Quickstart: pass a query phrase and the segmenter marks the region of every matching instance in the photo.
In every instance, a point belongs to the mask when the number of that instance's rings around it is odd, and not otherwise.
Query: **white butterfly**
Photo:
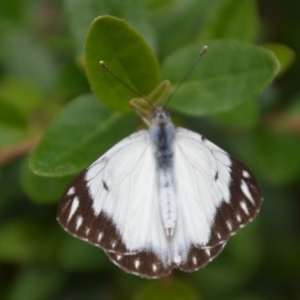
[[[158,107],[154,112],[149,130],[141,130],[120,141],[80,174],[68,187],[60,203],[57,216],[58,221],[65,230],[75,236],[102,248],[113,262],[127,272],[148,278],[156,278],[167,276],[175,267],[183,271],[191,272],[203,267],[221,252],[230,236],[254,218],[258,211],[262,202],[262,197],[256,181],[248,169],[240,162],[199,134],[179,127],[175,128],[164,109]]]

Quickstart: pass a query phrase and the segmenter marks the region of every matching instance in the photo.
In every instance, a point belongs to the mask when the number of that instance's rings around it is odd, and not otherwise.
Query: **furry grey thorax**
[[[174,126],[172,123],[168,114],[165,110],[161,109],[157,109],[153,114],[152,123],[149,129],[150,138],[153,142],[155,146],[155,154],[157,166],[158,169],[167,169],[172,168],[173,164],[173,148],[174,130]]]

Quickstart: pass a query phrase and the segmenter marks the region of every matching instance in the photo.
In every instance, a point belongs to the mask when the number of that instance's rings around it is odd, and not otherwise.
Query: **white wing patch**
[[[241,182],[241,188],[246,197],[255,205],[255,201],[252,196],[246,183],[243,179]]]
[[[68,221],[70,221],[70,220],[76,211],[79,205],[79,201],[78,197],[74,197],[73,202],[72,200],[72,204],[68,218]]]

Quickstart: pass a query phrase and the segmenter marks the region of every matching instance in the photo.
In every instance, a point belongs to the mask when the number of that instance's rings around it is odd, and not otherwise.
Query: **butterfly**
[[[187,272],[193,272],[203,267],[219,255],[230,237],[254,218],[259,210],[263,199],[258,184],[249,169],[235,158],[198,133],[173,125],[169,115],[163,107],[155,107],[148,130],[141,130],[125,138],[119,142],[79,174],[70,184],[63,195],[58,208],[57,217],[58,222],[68,233],[103,249],[112,262],[127,272],[147,278],[159,278],[169,275],[174,268]]]

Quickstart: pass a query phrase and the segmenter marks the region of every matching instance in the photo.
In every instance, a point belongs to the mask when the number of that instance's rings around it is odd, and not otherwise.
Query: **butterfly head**
[[[167,124],[171,122],[170,115],[168,112],[161,107],[158,108],[153,111],[152,116],[152,125],[162,126]]]

